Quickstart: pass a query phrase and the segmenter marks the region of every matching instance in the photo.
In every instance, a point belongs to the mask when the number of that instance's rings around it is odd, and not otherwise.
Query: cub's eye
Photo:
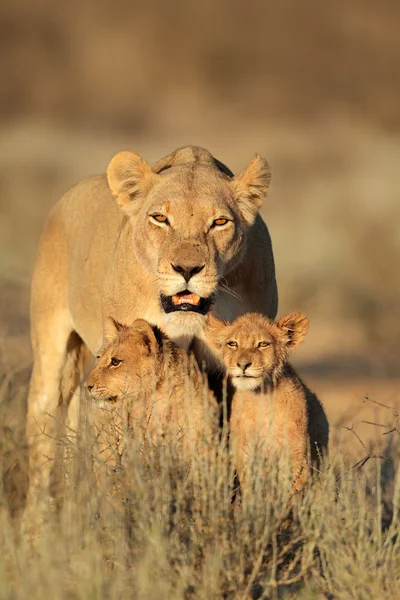
[[[153,214],[155,215],[151,215],[152,219],[153,219],[159,223],[169,224],[169,220],[168,219],[165,215],[159,214]]]
[[[237,342],[233,341],[229,341],[228,343],[227,341],[227,346],[231,348],[237,348],[238,346]]]
[[[228,219],[224,218],[219,218],[213,221],[213,226],[221,226],[225,225],[228,221]]]
[[[258,348],[266,348],[270,346],[271,344],[271,342],[265,341],[261,341],[260,343],[259,341]]]
[[[118,367],[121,363],[123,361],[115,357],[112,357],[110,361],[109,365],[113,367]]]

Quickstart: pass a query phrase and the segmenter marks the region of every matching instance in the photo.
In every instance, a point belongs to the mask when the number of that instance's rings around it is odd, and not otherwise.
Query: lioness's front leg
[[[27,437],[29,448],[29,478],[30,482],[24,518],[24,532],[34,535],[41,521],[48,511],[50,496],[49,492],[50,484],[50,474],[56,458],[56,441],[62,418],[61,374],[66,361],[66,350],[68,335],[63,335],[56,344],[42,340],[41,343],[36,345],[35,359],[28,398]]]
[[[81,339],[73,330],[72,321],[68,308],[66,287],[67,283],[66,254],[61,234],[50,219],[45,228],[45,235],[39,248],[38,259],[32,283],[31,314],[32,345],[34,361],[28,399],[27,428],[27,437],[29,448],[29,473],[30,485],[23,522],[23,532],[34,535],[40,528],[40,524],[47,515],[50,505],[51,472],[57,458],[57,440],[64,426],[70,402],[79,384],[82,374],[85,348]]]

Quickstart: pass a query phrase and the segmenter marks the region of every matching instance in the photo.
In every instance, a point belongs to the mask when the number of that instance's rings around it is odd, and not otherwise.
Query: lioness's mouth
[[[186,303],[191,304],[195,306],[198,306],[200,302],[201,298],[201,297],[196,294],[184,291],[174,295],[171,297],[172,301],[175,306],[181,305]]]
[[[212,296],[205,298],[186,290],[170,296],[161,295],[161,301],[162,307],[165,313],[168,313],[176,311],[188,311],[197,312],[201,314],[206,314],[210,309],[213,300]]]

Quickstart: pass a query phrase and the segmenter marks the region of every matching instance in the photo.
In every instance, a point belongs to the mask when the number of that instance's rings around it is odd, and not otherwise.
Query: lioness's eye
[[[110,361],[110,366],[117,367],[121,364],[122,360],[119,359],[115,357],[112,357]]]
[[[227,341],[227,346],[231,348],[237,348],[238,346],[237,342],[233,341],[229,341],[228,343]]]
[[[170,224],[169,223],[168,219],[165,215],[159,214],[155,214],[150,216],[156,221],[160,223]]]
[[[228,221],[228,219],[224,218],[219,218],[213,221],[213,223],[214,226],[221,226],[225,225]]]
[[[261,341],[260,343],[259,341],[258,347],[261,348],[266,348],[270,346],[271,344],[271,342],[265,341]]]

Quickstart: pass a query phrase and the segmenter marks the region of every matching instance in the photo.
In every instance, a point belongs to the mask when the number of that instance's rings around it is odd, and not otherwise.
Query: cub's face
[[[108,323],[108,328],[115,331],[108,331],[106,342],[95,366],[87,380],[86,386],[92,398],[98,402],[116,402],[125,397],[134,400],[149,396],[155,387],[160,368],[160,347],[155,337],[153,328],[144,320],[137,320],[129,327],[121,325],[110,319]]]
[[[272,384],[276,383],[285,364],[290,351],[302,341],[308,329],[308,319],[301,313],[293,313],[275,322],[259,314],[253,313],[247,313],[231,323],[220,321],[210,315],[207,320],[206,331],[206,337],[221,357],[232,383],[237,389],[246,390],[254,390],[262,387],[266,384]]]
[[[266,379],[270,379],[273,370],[286,354],[285,348],[273,334],[272,327],[268,320],[260,317],[252,320],[244,317],[234,322],[228,329],[222,348],[222,357],[228,373],[234,386],[239,389],[255,389],[261,387]]]

